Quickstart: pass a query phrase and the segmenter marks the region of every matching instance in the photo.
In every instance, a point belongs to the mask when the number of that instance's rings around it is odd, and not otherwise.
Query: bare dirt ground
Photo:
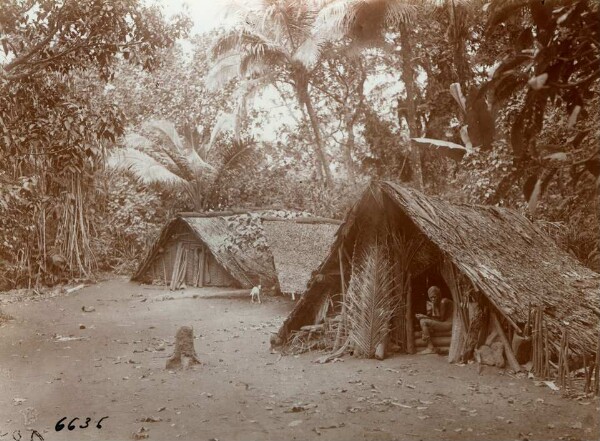
[[[275,331],[293,305],[284,298],[269,298],[261,305],[251,304],[248,296],[223,296],[218,289],[198,289],[170,293],[157,287],[140,286],[118,278],[70,294],[47,298],[26,297],[10,302],[4,296],[0,308],[14,318],[0,327],[0,441],[11,440],[18,430],[26,441],[34,428],[47,440],[126,440],[143,427],[150,440],[397,440],[502,440],[599,439],[599,401],[590,399],[571,400],[524,378],[517,378],[490,367],[479,373],[476,365],[456,366],[435,355],[396,356],[382,362],[347,358],[342,362],[319,365],[311,362],[318,354],[282,357],[269,351],[269,334]],[[194,326],[196,349],[204,365],[175,372],[165,370],[165,362],[172,352],[174,334],[181,325]],[[55,425],[62,417],[79,418],[74,430],[55,431]],[[107,416],[99,430],[95,427],[98,419]],[[86,417],[90,417],[89,427],[82,429]],[[81,307],[93,308],[93,312],[84,312]]]

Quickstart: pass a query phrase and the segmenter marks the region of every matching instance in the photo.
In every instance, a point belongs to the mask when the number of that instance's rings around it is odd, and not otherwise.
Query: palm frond
[[[253,33],[249,30],[242,28],[241,29],[233,30],[217,39],[214,43],[210,50],[210,53],[213,58],[217,59],[226,55],[232,52],[237,52],[245,36],[252,39]]]
[[[321,54],[321,49],[323,42],[321,38],[316,35],[306,38],[304,41],[298,48],[294,54],[293,59],[302,63],[306,68],[311,69],[318,61]]]
[[[219,38],[213,46],[211,52],[214,58],[219,58],[232,53],[253,53],[260,54],[268,51],[281,50],[284,48],[278,46],[275,40],[263,34],[257,29],[251,29],[246,25]]]
[[[353,274],[346,297],[348,322],[350,330],[350,337],[354,345],[356,355],[373,359],[378,345],[383,342],[389,331],[390,322],[396,307],[396,300],[393,295],[394,285],[394,277],[390,260],[383,245],[376,241],[367,247]]]
[[[242,55],[239,66],[239,74],[243,77],[248,77],[256,73],[262,74],[266,71],[265,67],[271,68],[273,66],[285,62],[288,58],[287,54],[272,46],[264,45],[258,45],[253,47]]]
[[[147,152],[152,150],[153,145],[151,140],[144,136],[137,133],[128,133],[124,138],[123,144],[128,147],[137,149],[143,151]]]
[[[247,25],[240,29],[232,32],[217,40],[212,49],[213,56],[218,57],[216,62],[211,68],[205,80],[207,87],[212,90],[216,90],[237,77],[244,77],[251,76],[256,73],[263,74],[266,66],[272,66],[288,59],[289,55],[284,47],[278,44],[276,40],[271,39],[261,33],[256,29],[248,29]]]
[[[313,35],[320,35],[325,41],[334,41],[340,39],[349,34],[351,24],[355,21],[358,9],[363,2],[362,0],[334,0],[322,7],[316,17],[313,26]]]
[[[169,121],[165,120],[150,120],[144,124],[145,128],[159,132],[162,136],[168,140],[179,152],[184,152],[184,148],[183,143],[173,123]]]
[[[242,58],[242,54],[230,54],[219,59],[216,63],[212,65],[204,80],[206,87],[211,91],[217,90],[224,86],[234,79],[238,77],[240,72],[240,63]]]
[[[260,29],[264,31],[265,30],[272,30],[275,34],[274,36],[277,38],[281,37],[283,29],[280,22],[280,9],[278,4],[265,2],[264,1],[263,6],[262,16],[260,22]]]
[[[148,184],[158,183],[167,184],[181,184],[186,183],[184,179],[172,172],[164,165],[159,162],[148,154],[134,148],[123,148],[112,153],[106,160],[106,166],[113,169],[129,172],[141,182]]]
[[[377,32],[383,30],[385,26],[396,26],[402,23],[411,23],[417,15],[417,7],[409,2],[402,0],[381,0],[377,1],[361,0],[335,0],[328,3],[320,10],[315,19],[313,27],[313,36],[319,36],[323,42],[338,40],[348,36],[354,36],[360,40],[365,38],[362,30],[368,21],[368,28]]]
[[[401,0],[397,0],[393,1],[388,1],[387,7],[384,18],[385,24],[392,26],[396,26],[400,24],[405,24],[412,23],[416,16],[417,10],[416,6]]]
[[[165,120],[152,120],[147,123],[146,127],[157,131],[165,138],[169,141],[170,145],[162,145],[159,147],[161,152],[171,160],[176,166],[180,172],[180,175],[186,180],[191,182],[200,179],[205,175],[214,173],[214,168],[202,159],[198,153],[192,148],[186,148],[173,123]]]
[[[193,181],[197,181],[206,178],[211,180],[211,176],[215,174],[215,168],[210,164],[204,160],[202,158],[194,149],[189,149],[185,155],[186,160],[190,167],[193,172]]]
[[[236,116],[232,113],[221,113],[217,118],[212,130],[209,142],[207,146],[207,152],[214,144],[219,135],[228,130],[233,130],[235,126],[235,120]]]

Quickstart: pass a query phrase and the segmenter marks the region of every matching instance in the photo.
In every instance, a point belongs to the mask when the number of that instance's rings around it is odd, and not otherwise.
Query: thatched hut
[[[281,292],[292,295],[304,293],[312,272],[316,270],[326,256],[333,241],[335,233],[342,222],[337,220],[314,217],[302,217],[294,219],[287,219],[264,216],[261,222],[272,254]]]
[[[272,286],[276,284],[276,276],[270,252],[245,251],[227,246],[233,233],[227,224],[226,215],[231,213],[205,214],[183,213],[172,220],[163,228],[157,240],[139,266],[131,280],[147,283],[159,281],[175,289],[184,284],[188,286],[214,286],[250,288],[261,283],[265,286]]]
[[[304,294],[280,329],[274,344],[290,345],[301,329],[313,331],[320,325],[328,325],[330,342],[336,341],[329,349],[338,349],[348,327],[343,326],[352,312],[363,318],[369,314],[377,318],[384,317],[385,342],[400,352],[415,352],[419,345],[419,335],[414,313],[425,313],[427,286],[440,286],[443,295],[454,301],[454,322],[448,343],[450,361],[457,361],[495,335],[504,343],[507,357],[512,354],[507,346],[514,336],[525,336],[536,320],[531,311],[543,311],[543,325],[539,324],[540,342],[548,342],[541,350],[546,352],[546,366],[550,357],[555,362],[561,352],[561,339],[566,328],[569,333],[571,357],[596,352],[600,310],[600,275],[581,265],[578,261],[562,250],[534,224],[518,213],[504,208],[450,203],[390,182],[372,184],[346,216],[326,257],[312,277]],[[389,301],[362,297],[353,303],[348,301],[369,277],[374,286],[388,276]],[[536,339],[535,328],[531,338]],[[364,271],[374,272],[372,277]]]

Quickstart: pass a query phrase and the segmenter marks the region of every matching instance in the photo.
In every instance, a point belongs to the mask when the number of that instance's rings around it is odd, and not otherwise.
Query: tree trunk
[[[465,20],[467,19],[465,10],[463,5],[457,5],[454,0],[447,3],[448,12],[450,20],[450,25],[452,28],[453,62],[457,77],[457,79],[463,90],[468,90],[467,87],[471,76],[467,54],[465,40],[461,34],[461,30],[465,24]]]
[[[414,72],[412,66],[413,55],[409,32],[407,25],[401,22],[400,27],[401,53],[402,59],[402,80],[405,86],[406,91],[407,115],[407,122],[409,130],[409,135],[411,138],[419,136],[417,113],[416,112],[416,87],[414,79]],[[423,176],[422,171],[421,156],[419,147],[411,139],[410,144],[410,153],[413,171],[413,183],[417,189],[423,190]]]
[[[466,337],[466,339],[461,358],[461,361],[465,363],[472,359],[475,349],[477,349],[482,329],[486,326],[489,319],[487,309],[482,308],[477,302],[471,302],[469,305],[469,315],[470,323]]]
[[[355,146],[355,137],[353,129],[354,125],[353,122],[353,118],[349,115],[345,117],[346,121],[347,139],[344,148],[344,160],[348,174],[348,178],[351,184],[355,184],[356,180],[355,176],[354,165],[352,157],[352,152]]]
[[[328,160],[325,153],[320,132],[320,128],[310,97],[306,91],[303,98],[304,103],[313,132],[315,143],[316,151],[320,165],[322,168],[326,186],[331,187],[332,185],[332,178]]]

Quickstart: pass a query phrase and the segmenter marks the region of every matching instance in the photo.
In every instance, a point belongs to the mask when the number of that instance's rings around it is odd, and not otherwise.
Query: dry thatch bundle
[[[394,276],[391,263],[385,246],[377,240],[366,248],[357,264],[346,295],[347,309],[347,321],[350,331],[350,338],[353,345],[355,355],[367,358],[374,358],[378,344],[383,343],[389,331],[390,321],[394,313],[396,300],[393,295],[394,285]]]

